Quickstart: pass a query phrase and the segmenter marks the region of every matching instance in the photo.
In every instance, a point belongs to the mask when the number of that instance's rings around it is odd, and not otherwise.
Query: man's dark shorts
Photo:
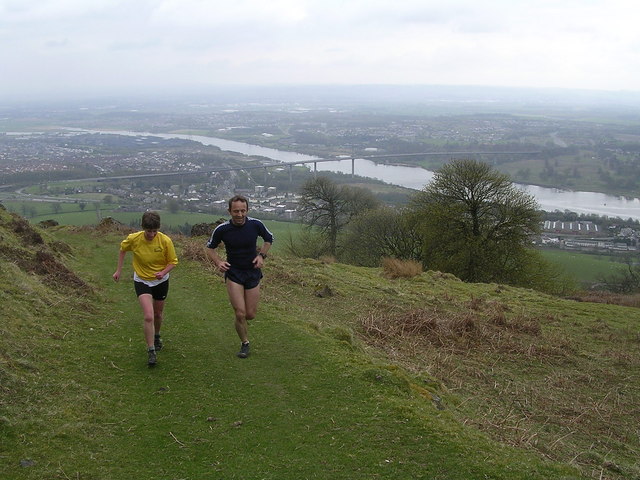
[[[261,269],[256,268],[247,270],[235,269],[232,266],[225,274],[225,278],[233,282],[244,286],[245,290],[249,290],[254,288],[258,286],[263,276]]]
[[[147,285],[141,282],[134,281],[135,291],[137,296],[144,294],[151,294],[154,300],[165,300],[168,294],[169,284],[169,280],[167,280],[153,287]]]

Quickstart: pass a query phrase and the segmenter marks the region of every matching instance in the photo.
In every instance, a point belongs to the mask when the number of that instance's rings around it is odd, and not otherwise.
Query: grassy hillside
[[[238,344],[222,279],[201,260],[203,239],[175,238],[181,263],[172,275],[163,336],[166,342],[156,368],[147,368],[140,314],[130,282],[114,283],[111,279],[123,230],[59,227],[37,230],[20,218],[0,210],[0,471],[9,479],[205,479],[374,479],[518,479],[639,478],[637,424],[639,399],[639,310],[612,305],[580,303],[498,285],[468,284],[434,271],[409,279],[386,280],[380,270],[286,258],[276,253],[267,260],[260,315],[251,324],[252,356],[243,361],[234,357]]]

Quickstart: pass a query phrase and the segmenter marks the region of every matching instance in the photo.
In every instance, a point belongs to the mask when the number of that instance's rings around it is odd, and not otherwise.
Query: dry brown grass
[[[196,261],[206,264],[211,263],[208,258],[205,252],[205,245],[201,238],[185,237],[178,243],[181,249],[180,256],[185,259]]]
[[[570,346],[565,342],[560,342],[556,345],[546,342],[538,341],[541,336],[541,319],[523,314],[507,316],[504,307],[495,304],[489,310],[482,313],[472,309],[460,312],[447,312],[437,308],[421,308],[399,313],[376,310],[362,317],[360,323],[367,341],[383,346],[389,342],[402,345],[414,354],[428,344],[442,351],[465,355],[475,351],[485,351],[535,357],[563,356]]]
[[[569,299],[584,302],[612,304],[631,307],[640,308],[640,293],[632,294],[619,294],[610,292],[598,291],[594,291],[592,292],[582,292],[572,295]]]
[[[628,478],[623,470],[603,452],[613,452],[622,443],[635,443],[628,427],[639,411],[629,390],[634,388],[626,373],[640,367],[637,345],[640,340],[628,332],[598,323],[581,332],[619,347],[601,352],[603,362],[594,363],[576,342],[582,341],[553,328],[562,320],[551,314],[534,315],[511,307],[499,301],[473,297],[462,303],[398,311],[397,307],[377,305],[359,319],[362,336],[365,342],[385,352],[390,360],[417,374],[434,378],[462,400],[459,404],[446,406],[461,414],[464,422],[475,426],[504,443],[533,450],[547,458],[577,464],[587,476],[599,480]]]
[[[87,225],[71,227],[71,231],[75,231],[100,237],[111,233],[125,235],[132,233],[138,230],[122,223],[110,217],[106,217],[100,221],[100,222],[97,226],[91,225]]]
[[[319,261],[324,264],[334,264],[338,261],[337,260],[334,256],[328,255],[324,255],[319,257]]]
[[[201,264],[206,270],[215,274],[221,277],[224,275],[208,257],[205,251],[205,243],[201,237],[190,237],[178,236],[175,241],[178,258],[181,259],[195,261]],[[224,247],[220,246],[221,250],[224,251]]]
[[[422,266],[419,262],[412,260],[402,260],[388,257],[383,259],[382,262],[383,275],[387,278],[391,279],[402,278],[411,278],[421,274],[423,271]]]

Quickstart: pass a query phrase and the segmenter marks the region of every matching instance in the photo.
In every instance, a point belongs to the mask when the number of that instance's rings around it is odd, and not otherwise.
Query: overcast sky
[[[485,85],[489,86],[550,87],[607,90],[640,90],[640,33],[637,0],[437,0],[0,0],[0,95],[33,93],[80,92],[103,92],[126,89],[180,89],[206,85],[367,84]]]

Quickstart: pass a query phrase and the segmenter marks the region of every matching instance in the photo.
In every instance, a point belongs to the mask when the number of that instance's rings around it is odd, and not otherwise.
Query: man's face
[[[229,210],[230,216],[231,214],[233,224],[238,225],[244,225],[246,218],[248,209],[246,203],[242,201],[235,201],[231,203],[231,207]]]

